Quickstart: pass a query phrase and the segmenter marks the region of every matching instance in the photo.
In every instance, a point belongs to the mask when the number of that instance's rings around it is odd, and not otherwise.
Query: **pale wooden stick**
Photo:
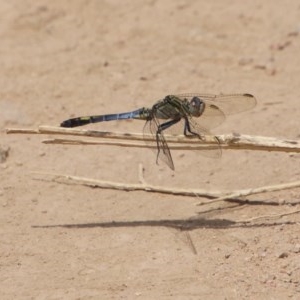
[[[30,129],[10,128],[6,129],[6,134],[51,134],[64,135],[81,136],[98,138],[111,139],[131,140],[138,141],[153,140],[156,138],[151,135],[147,135],[139,133],[131,133],[111,132],[90,130],[71,128],[56,127],[46,126],[39,126],[38,129]],[[187,137],[183,135],[164,135],[168,142],[177,143],[199,143],[198,137],[194,136]],[[214,136],[204,136],[205,140],[201,143],[209,143],[216,144]],[[61,139],[62,142],[65,139]]]
[[[154,145],[147,144],[142,141],[140,142],[128,142],[105,140],[101,141],[95,140],[87,140],[79,139],[81,140],[73,139],[48,139],[42,141],[43,143],[48,144],[74,145],[91,145],[114,146],[125,147],[132,148],[130,147],[139,148],[152,148],[156,149],[157,147],[155,143],[152,144]],[[171,143],[173,142],[168,142],[168,145],[170,149],[175,150],[201,150],[216,149],[217,145],[203,144],[197,145],[199,146],[194,145],[190,145],[183,143],[182,145],[176,144]]]
[[[251,222],[263,219],[267,219],[278,218],[291,215],[300,213],[300,210],[294,210],[294,211],[286,213],[277,214],[269,215],[265,215],[257,217],[254,217],[249,219],[236,221],[236,222],[241,223],[251,223]]]
[[[57,127],[44,126],[40,126],[38,130],[24,129],[7,129],[7,134],[53,134],[72,135],[110,139],[118,139],[125,140],[125,142],[114,142],[108,141],[102,142],[78,140],[67,140],[63,139],[47,140],[44,143],[73,144],[88,145],[86,144],[114,145],[126,147],[149,147],[149,145],[144,145],[143,141],[146,139],[153,140],[152,136],[147,136],[140,134],[136,134],[120,133],[73,129]],[[250,150],[289,152],[293,152],[300,153],[300,141],[296,140],[279,139],[270,137],[255,136],[232,134],[227,134],[225,135],[216,135],[223,149]],[[214,136],[205,136],[203,141],[196,138],[188,138],[184,136],[170,136],[166,135],[165,137],[171,149],[183,150],[181,149],[190,150],[212,149],[216,147],[216,142]],[[139,141],[141,143],[128,143],[127,140]],[[173,143],[187,144],[176,147]]]
[[[288,152],[300,152],[300,141],[257,136],[230,134],[227,135],[205,136],[203,141],[196,138],[188,138],[184,136],[165,136],[170,148],[175,149],[196,150],[206,148],[215,148],[215,138],[216,136],[223,149],[231,149],[258,150]],[[94,180],[80,177],[57,174],[39,173],[44,175],[53,176],[55,181],[66,180],[75,183],[91,186],[129,191],[132,190],[143,190],[149,192],[158,192],[176,195],[193,196],[202,196],[210,198],[220,197],[205,204],[208,204],[254,194],[300,187],[300,181],[284,184],[237,191],[230,193],[221,192],[217,191],[213,192],[197,189],[188,190],[160,187],[148,185],[144,182],[141,184],[127,184],[105,181]],[[119,133],[72,129],[57,127],[41,126],[37,129],[7,129],[7,134],[54,134],[71,135],[126,140],[122,142],[104,141],[61,139],[46,140],[45,143],[72,144],[78,144],[85,145],[89,144],[96,145],[115,145],[129,147],[149,147],[149,146],[139,143],[145,139],[153,140],[152,136],[147,136],[140,134],[135,134]],[[297,213],[300,211],[277,215],[275,217]],[[131,143],[125,142],[128,140],[133,140],[139,142]],[[263,216],[267,218],[273,216]],[[175,145],[179,143],[184,145]],[[252,218],[250,221],[256,220]]]
[[[118,133],[101,131],[81,129],[71,128],[58,127],[48,126],[39,126],[38,129],[30,129],[14,128],[10,128],[6,129],[6,134],[46,134],[69,135],[76,136],[97,137],[114,139],[131,140],[143,140],[143,134],[135,133],[131,134],[127,133]]]
[[[46,176],[50,176],[53,181],[65,183],[86,185],[87,186],[103,188],[129,191],[133,191],[142,190],[148,192],[153,192],[169,194],[175,195],[192,196],[201,196],[209,198],[215,198],[225,194],[223,192],[213,191],[212,192],[200,189],[182,189],[170,187],[170,188],[159,186],[155,186],[147,184],[132,184],[116,182],[97,180],[87,178],[68,175],[48,173],[44,172],[32,172],[35,174]]]
[[[214,203],[224,201],[230,199],[236,199],[245,196],[262,193],[277,191],[282,190],[290,189],[300,187],[300,181],[296,181],[294,182],[281,184],[268,186],[261,187],[249,189],[239,190],[231,193],[227,193],[227,194],[216,199],[210,201],[209,203]],[[204,203],[200,202],[195,205],[204,205],[202,204]]]
[[[239,190],[234,192],[218,191],[209,191],[201,189],[188,189],[169,187],[155,186],[144,183],[134,184],[106,181],[91,179],[83,177],[74,176],[61,174],[56,174],[44,172],[34,172],[32,173],[50,177],[52,180],[57,182],[74,184],[78,184],[95,187],[111,189],[130,191],[142,190],[148,192],[164,193],[169,194],[187,196],[193,196],[191,197],[200,196],[210,198],[218,198],[210,201],[197,203],[198,205],[209,204],[232,199],[236,199],[239,197],[253,194],[262,193],[287,189],[296,187],[300,187],[300,181],[289,183],[244,190]],[[252,202],[248,200],[247,203]]]
[[[106,140],[101,141],[97,140],[69,139],[49,139],[41,141],[46,144],[67,145],[92,145],[111,146],[115,146],[133,148],[158,148],[154,145],[147,145],[146,143],[136,142],[129,142],[115,141],[104,139]]]
[[[132,191],[137,190],[142,190],[148,192],[166,193],[168,194],[188,196],[201,196],[209,198],[214,198],[226,193],[217,191],[207,191],[198,189],[188,190],[182,189],[168,188],[156,186],[152,186],[145,183],[139,184],[127,184],[105,181],[89,179],[88,178],[73,176],[59,174],[55,174],[39,172],[33,172],[36,174],[52,177],[52,181],[68,184],[79,184],[94,187],[113,189],[120,190]],[[273,215],[267,215],[256,217],[250,219],[242,220],[237,221],[237,223],[250,223],[261,219],[272,218],[277,218],[294,214],[300,213],[300,210],[296,210],[296,211],[285,213]],[[286,184],[277,185],[272,187],[263,187],[255,189],[250,189],[247,191],[262,192],[275,191],[280,189],[284,189],[293,187],[294,183],[290,183]],[[228,200],[232,197],[236,198],[239,195],[244,194],[240,191],[239,193],[235,192],[227,195],[222,201]],[[204,203],[209,204],[216,202],[214,200]],[[197,252],[195,247],[192,247],[194,252]],[[191,244],[193,245],[191,238],[190,240]],[[300,185],[298,181],[297,186]],[[219,197],[218,201],[221,201]],[[247,201],[250,203],[252,201]]]

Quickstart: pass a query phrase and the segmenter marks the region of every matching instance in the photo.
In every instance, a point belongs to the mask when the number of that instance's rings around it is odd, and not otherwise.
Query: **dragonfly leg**
[[[196,136],[200,139],[204,138],[199,134],[198,133],[191,130],[190,124],[187,118],[185,118],[184,134],[186,136],[188,136],[188,133],[194,136]]]
[[[182,119],[180,118],[176,119],[173,119],[167,122],[163,123],[158,126],[158,131],[156,132],[160,133],[165,130],[172,126],[173,125],[177,123]]]
[[[160,152],[161,149],[160,144],[160,136],[161,136],[163,131],[167,129],[173,125],[177,123],[182,119],[180,118],[176,119],[173,119],[164,123],[160,124],[156,133],[156,137],[157,147],[158,150],[156,163],[158,163],[158,159]],[[165,150],[163,147],[163,151],[165,155]],[[167,145],[165,142],[165,146],[167,147]]]

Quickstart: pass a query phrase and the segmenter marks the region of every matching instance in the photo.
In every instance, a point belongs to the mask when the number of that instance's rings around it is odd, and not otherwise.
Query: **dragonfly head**
[[[204,111],[205,109],[205,102],[198,97],[194,96],[190,101],[190,107],[189,107],[191,115],[194,117],[200,117]]]

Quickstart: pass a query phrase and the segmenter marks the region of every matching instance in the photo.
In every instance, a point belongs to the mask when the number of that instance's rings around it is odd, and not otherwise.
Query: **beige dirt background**
[[[275,219],[264,219],[245,224],[240,221],[260,216],[286,213],[299,209],[299,189],[249,197],[253,204],[240,205],[229,203],[200,207],[195,205],[201,198],[108,190],[36,180],[33,171],[57,173],[128,183],[138,183],[138,166],[141,162],[145,169],[145,180],[151,184],[184,188],[204,188],[210,190],[230,190],[282,183],[300,179],[299,155],[248,151],[224,151],[221,160],[211,160],[197,153],[173,152],[176,171],[172,172],[164,165],[156,166],[154,153],[145,149],[129,149],[104,146],[56,146],[42,144],[43,136],[7,135],[4,129],[10,127],[35,128],[40,125],[59,125],[62,120],[73,116],[130,111],[144,106],[149,107],[167,94],[192,92],[205,93],[252,93],[258,98],[258,105],[251,111],[233,116],[213,132],[217,134],[234,132],[294,139],[299,139],[300,92],[300,3],[295,0],[285,1],[273,0],[165,1],[75,0],[71,1],[13,0],[0,2],[0,117],[2,150],[9,147],[9,155],[0,165],[0,299],[300,299],[300,218],[297,214]],[[142,132],[143,121],[120,121],[95,124],[85,127],[101,130],[132,132]]]

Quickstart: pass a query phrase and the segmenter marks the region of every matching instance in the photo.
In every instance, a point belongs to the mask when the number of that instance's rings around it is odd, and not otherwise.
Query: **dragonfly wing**
[[[224,122],[226,118],[224,112],[217,106],[212,103],[210,103],[206,102],[205,108],[203,112],[197,120],[197,122],[202,125],[200,126],[203,128],[211,129],[215,128]]]
[[[144,132],[144,139],[146,143],[150,146],[152,150],[156,150],[157,156],[157,161],[159,160],[164,162],[165,163],[173,170],[175,169],[174,166],[173,160],[169,148],[162,132],[159,133],[159,124],[158,120],[155,117],[151,120],[147,121],[144,127],[143,134]],[[152,140],[149,139],[149,134],[151,138],[152,136]]]
[[[210,147],[209,149],[201,150],[200,149],[199,153],[207,157],[214,158],[220,158],[222,154],[222,152],[219,140],[204,127],[203,127],[197,122],[192,118],[191,117],[187,119],[192,133],[195,133],[199,135],[199,140],[205,142],[205,135],[208,135],[212,137],[214,142]]]
[[[201,115],[197,121],[202,126],[209,129],[212,129],[220,125],[226,119],[226,115],[229,115],[249,110],[255,107],[257,102],[254,96],[247,94],[222,94],[218,95],[206,94],[184,94],[176,96],[183,100],[185,99],[189,101],[194,97],[197,97],[204,101],[206,105],[204,111]]]
[[[199,97],[208,103],[214,104],[218,107],[227,115],[238,113],[249,110],[255,107],[257,102],[256,98],[253,95],[249,94],[243,94],[211,95],[203,95],[199,94],[198,97]]]

